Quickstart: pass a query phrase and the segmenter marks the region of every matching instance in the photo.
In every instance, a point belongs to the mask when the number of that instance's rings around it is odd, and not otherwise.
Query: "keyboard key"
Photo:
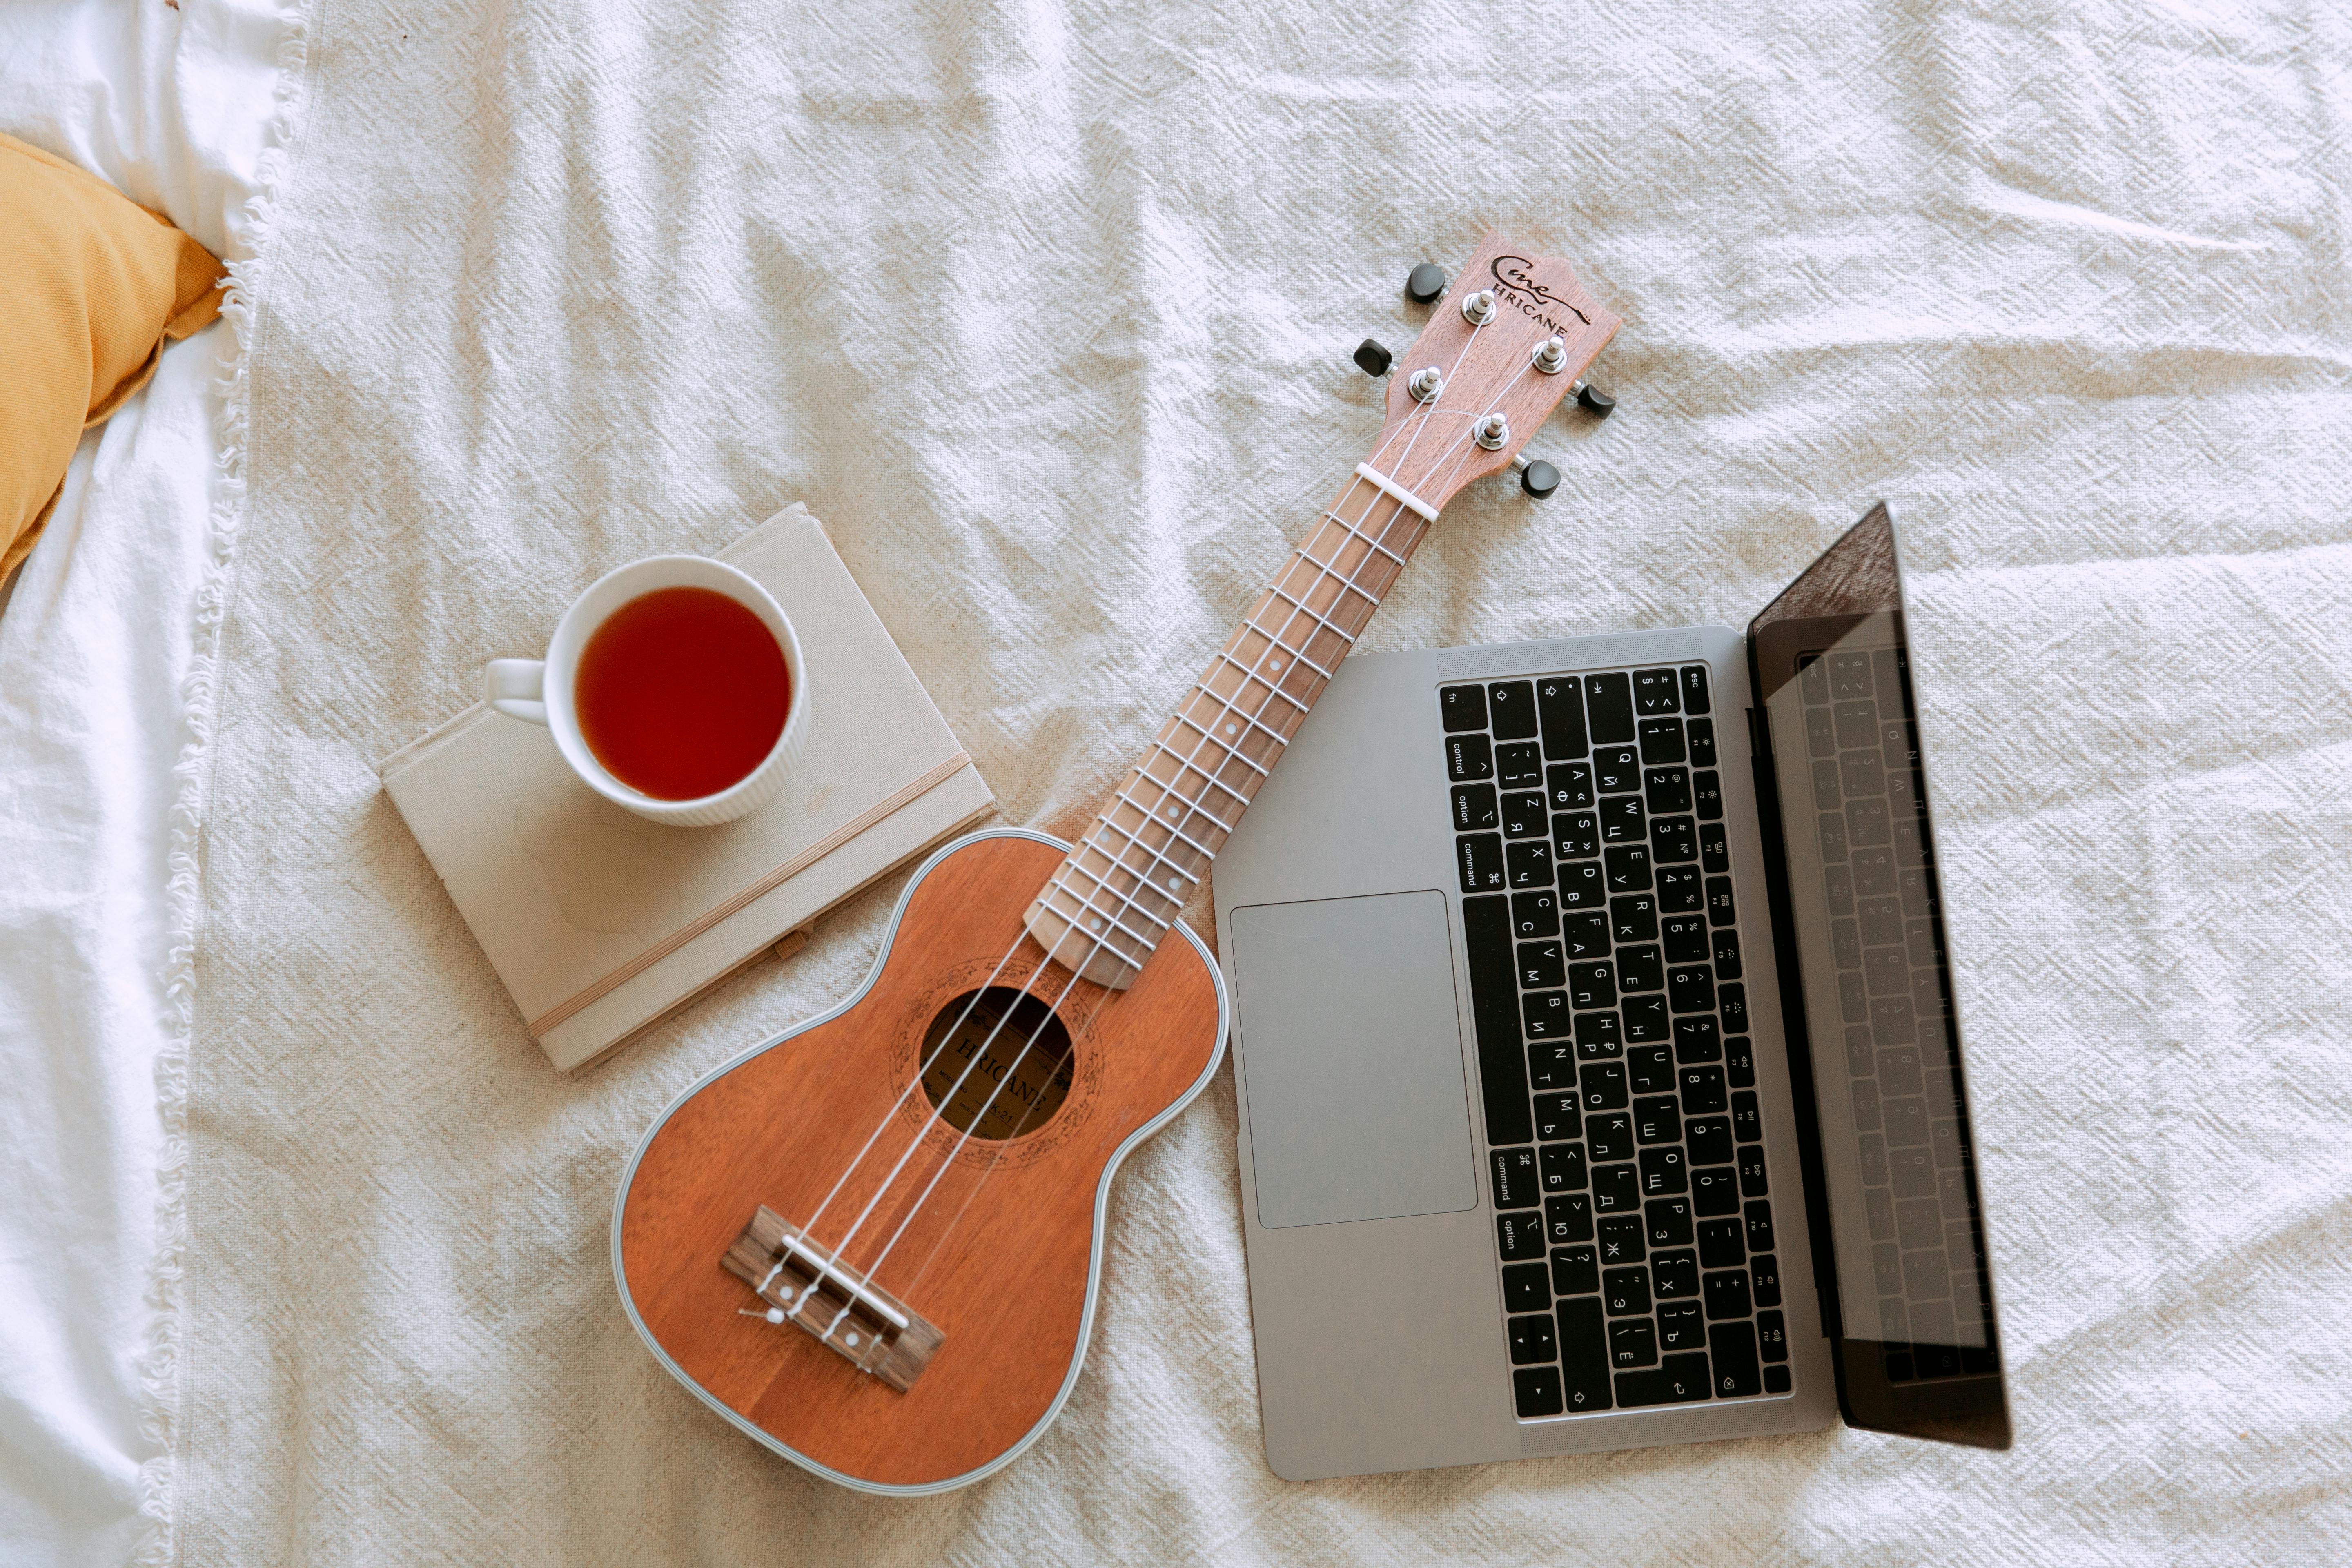
[[[1457,782],[1493,778],[1493,755],[1490,742],[1484,734],[1462,734],[1449,737],[1446,745],[1449,777]]]
[[[1556,1143],[1540,1146],[1538,1162],[1540,1184],[1544,1193],[1549,1195],[1580,1190],[1586,1186],[1587,1175],[1584,1148],[1579,1143]]]
[[[1547,1241],[1542,1223],[1537,1215],[1523,1211],[1498,1215],[1496,1218],[1499,1256],[1506,1263],[1544,1258]]]
[[[1499,1210],[1537,1206],[1541,1201],[1534,1149],[1528,1147],[1490,1149],[1490,1167],[1495,1207]]]
[[[1552,1286],[1555,1296],[1563,1297],[1598,1292],[1601,1287],[1600,1275],[1595,1246],[1589,1244],[1557,1248],[1551,1255]]]
[[[1756,1198],[1764,1196],[1769,1191],[1767,1174],[1760,1146],[1751,1146],[1742,1151],[1738,1164],[1742,1197]]]
[[[1698,1223],[1696,1229],[1699,1258],[1706,1268],[1724,1268],[1737,1267],[1746,1263],[1747,1256],[1742,1222],[1736,1218],[1712,1218]]]
[[[1549,842],[1540,840],[1512,843],[1506,847],[1505,855],[1509,886],[1515,889],[1538,888],[1550,884],[1553,879],[1553,868]]]
[[[1674,712],[1679,709],[1679,681],[1677,672],[1672,669],[1648,669],[1635,672],[1633,678],[1633,689],[1637,712],[1645,715]]]
[[[1718,1397],[1739,1397],[1758,1394],[1763,1391],[1753,1325],[1744,1322],[1723,1322],[1710,1327],[1708,1352],[1713,1374],[1713,1391]]]
[[[1792,1387],[1792,1378],[1789,1366],[1777,1364],[1765,1366],[1764,1379],[1766,1393],[1773,1394],[1784,1394],[1790,1393]]]
[[[1640,1215],[1622,1215],[1600,1220],[1597,1228],[1597,1248],[1603,1268],[1618,1268],[1643,1261],[1646,1256],[1646,1220]]]
[[[1655,1370],[1617,1373],[1614,1381],[1618,1407],[1633,1408],[1707,1399],[1709,1395],[1709,1370],[1706,1353],[1696,1352],[1665,1356]]]
[[[1440,695],[1443,727],[1448,732],[1484,730],[1486,726],[1486,689],[1478,684],[1442,687]]]
[[[1731,1096],[1731,1114],[1733,1126],[1738,1141],[1743,1143],[1761,1141],[1760,1117],[1757,1096],[1752,1092],[1739,1092]]]
[[[1465,894],[1499,890],[1506,885],[1502,845],[1499,834],[1465,835],[1457,838],[1457,859],[1462,890]]]
[[[1594,1224],[1589,1194],[1570,1194],[1546,1199],[1543,1207],[1546,1240],[1555,1247],[1570,1243],[1591,1240],[1594,1234]]]
[[[1686,665],[1680,668],[1682,709],[1685,712],[1694,714],[1707,713],[1710,710],[1709,678],[1706,665]]]
[[[1679,1194],[1688,1191],[1688,1173],[1683,1150],[1676,1145],[1641,1150],[1638,1163],[1642,1176],[1642,1194],[1646,1198]]]
[[[1891,1194],[1884,1188],[1867,1188],[1864,1193],[1864,1215],[1867,1231],[1874,1241],[1894,1240],[1895,1234],[1895,1203]]]
[[[1624,742],[1634,740],[1635,725],[1633,697],[1628,676],[1622,673],[1608,673],[1584,678],[1589,734],[1595,744]]]
[[[1599,861],[1586,860],[1564,864],[1559,868],[1556,894],[1562,910],[1598,909],[1605,903],[1608,889],[1603,867]]]
[[[1707,1317],[1711,1321],[1748,1317],[1752,1310],[1748,1273],[1744,1268],[1706,1273],[1703,1278],[1702,1295]]]
[[[1703,918],[1684,917],[1666,919],[1662,927],[1664,952],[1667,963],[1679,965],[1703,963],[1708,961],[1711,950],[1708,923]]]
[[[1625,1023],[1625,1037],[1629,1044],[1665,1041],[1671,1037],[1671,1021],[1664,996],[1661,994],[1626,998],[1620,1010]]]
[[[1586,1122],[1589,1152],[1594,1163],[1633,1160],[1636,1150],[1636,1142],[1630,1111],[1613,1111],[1589,1118]]]
[[[1760,1308],[1778,1306],[1782,1299],[1776,1258],[1769,1256],[1759,1257],[1751,1255],[1748,1268],[1752,1282],[1755,1305]]]
[[[1692,818],[1679,816],[1657,819],[1651,824],[1650,838],[1654,855],[1660,864],[1685,863],[1699,858]]]
[[[1728,1083],[1734,1088],[1752,1088],[1756,1081],[1752,1044],[1748,1037],[1739,1037],[1726,1041],[1724,1060]]]
[[[1510,907],[1502,897],[1465,898],[1462,907],[1486,1134],[1490,1143],[1511,1144],[1528,1142],[1531,1135],[1528,1107],[1529,1086],[1516,996]]]
[[[1874,710],[1869,701],[1837,702],[1832,711],[1840,750],[1869,747],[1878,740],[1878,726]]]
[[[1808,656],[1800,661],[1800,688],[1802,700],[1808,706],[1824,704],[1830,701],[1826,666],[1816,657]]]
[[[1559,1368],[1546,1365],[1517,1369],[1513,1373],[1516,1412],[1518,1417],[1528,1420],[1562,1415],[1561,1374]]]
[[[1728,872],[1729,864],[1727,830],[1720,823],[1707,823],[1699,827],[1703,869],[1711,874],[1724,874]],[[1702,810],[1701,816],[1709,815]]]
[[[1639,842],[1647,837],[1647,822],[1641,796],[1636,794],[1621,796],[1605,796],[1596,813],[1603,845]]]
[[[1659,1359],[1655,1326],[1648,1318],[1622,1320],[1609,1324],[1611,1360],[1612,1367],[1622,1369],[1654,1366]]]
[[[1696,1301],[1680,1301],[1659,1306],[1655,1315],[1661,1351],[1671,1352],[1703,1349],[1706,1341],[1703,1307]]]
[[[1712,957],[1717,981],[1739,980],[1743,974],[1738,931],[1730,927],[1714,932],[1712,939]]]
[[[1593,1207],[1596,1215],[1632,1213],[1638,1209],[1641,1198],[1638,1175],[1633,1165],[1627,1163],[1597,1168],[1593,1173],[1592,1184]]]
[[[1588,1117],[1593,1112],[1623,1109],[1628,1105],[1629,1098],[1622,1062],[1616,1061],[1585,1062],[1579,1070],[1582,1109]]]
[[[1759,1355],[1765,1363],[1785,1362],[1788,1354],[1784,1315],[1778,1311],[1762,1311],[1757,1316],[1756,1324]]]
[[[1500,822],[1496,788],[1491,784],[1455,786],[1452,791],[1454,827],[1458,833],[1496,829]]]
[[[1679,1141],[1679,1123],[1672,1096],[1675,1088],[1675,1069],[1670,1047],[1646,1046],[1627,1050],[1625,1059],[1629,1086],[1637,1097],[1666,1097],[1635,1100],[1634,1109],[1638,1117],[1644,1118],[1643,1127],[1653,1114],[1661,1118],[1660,1131],[1654,1134],[1641,1130],[1643,1142]]]
[[[1535,1135],[1540,1142],[1578,1141],[1581,1136],[1581,1121],[1576,1095],[1572,1093],[1537,1093],[1533,1101]]]
[[[1745,1034],[1748,1028],[1747,999],[1744,984],[1724,984],[1717,990],[1717,1008],[1726,1034]]]
[[[1675,1037],[1677,1060],[1685,1065],[1715,1061],[1721,1058],[1722,1047],[1717,1022],[1712,1016],[1697,1015],[1675,1020]]]
[[[1566,1039],[1537,1040],[1527,1047],[1527,1083],[1531,1089],[1541,1092],[1562,1090],[1573,1092],[1575,1086],[1575,1054],[1573,1045]],[[1490,1115],[1489,1127],[1494,1126]],[[1490,1130],[1489,1140],[1494,1136]]]
[[[1539,746],[1532,742],[1496,745],[1494,754],[1496,782],[1505,789],[1543,790],[1546,783]]]
[[[1896,1149],[1890,1146],[1887,1158],[1892,1184],[1898,1198],[1920,1197],[1935,1194],[1937,1189],[1937,1180],[1931,1150],[1926,1147]]]
[[[1566,991],[1547,991],[1524,994],[1520,997],[1524,1037],[1530,1041],[1569,1036],[1571,1017]]]
[[[1687,1249],[1654,1254],[1649,1262],[1654,1295],[1661,1301],[1695,1299],[1699,1295],[1700,1282],[1699,1264],[1695,1254]]]
[[[1567,1409],[1571,1413],[1610,1409],[1612,1403],[1603,1308],[1600,1298],[1588,1296],[1558,1303],[1555,1311],[1566,1391]]]
[[[1697,868],[1685,866],[1661,866],[1656,872],[1656,898],[1661,913],[1685,913],[1702,911],[1704,899],[1701,878]]]
[[[1603,1268],[1601,1297],[1608,1314],[1613,1317],[1637,1314],[1647,1315],[1653,1307],[1649,1275],[1646,1268],[1638,1265],[1621,1268]]]
[[[1617,1001],[1614,966],[1605,962],[1573,963],[1569,967],[1569,994],[1578,1010],[1612,1007]]]
[[[1900,1297],[1904,1289],[1901,1252],[1894,1243],[1877,1243],[1872,1249],[1874,1283],[1878,1295]]]
[[[1546,785],[1549,807],[1556,812],[1576,810],[1592,806],[1597,799],[1591,768],[1589,763],[1582,762],[1551,766],[1547,770]]]
[[[1837,748],[1833,719],[1826,708],[1812,708],[1806,712],[1805,719],[1808,755],[1813,758],[1834,757]]]
[[[1685,966],[1669,971],[1667,988],[1672,1008],[1676,1013],[1711,1013],[1717,1009],[1717,999],[1712,974],[1706,966]]]
[[[1734,1159],[1734,1144],[1730,1120],[1725,1116],[1717,1115],[1689,1120],[1685,1124],[1685,1147],[1695,1166],[1727,1164]]]
[[[1817,830],[1823,859],[1832,862],[1846,860],[1848,857],[1846,819],[1842,813],[1821,813],[1817,817]]]
[[[1516,1364],[1549,1363],[1557,1359],[1554,1320],[1548,1310],[1538,1316],[1511,1318],[1507,1325],[1511,1361]]]
[[[1736,919],[1731,882],[1728,877],[1710,877],[1706,879],[1706,909],[1711,922],[1717,925],[1733,924]]]
[[[1555,857],[1559,861],[1591,858],[1601,854],[1600,829],[1597,816],[1591,812],[1555,814],[1549,820]]]
[[[1717,763],[1714,726],[1710,720],[1693,719],[1687,721],[1685,727],[1689,763],[1696,768],[1714,767]]]
[[[1690,1176],[1690,1186],[1695,1212],[1701,1216],[1736,1215],[1739,1213],[1740,1202],[1738,1190],[1736,1171],[1729,1166],[1699,1167]]]
[[[1683,722],[1679,718],[1664,717],[1641,721],[1638,727],[1640,752],[1643,763],[1651,767],[1685,762],[1687,755]]]
[[[1545,755],[1553,759],[1582,756],[1587,749],[1581,684],[1575,676],[1548,678],[1536,683],[1536,706],[1539,716]]]
[[[1576,1015],[1574,1020],[1574,1034],[1579,1058],[1589,1060],[1622,1055],[1622,1043],[1619,1016],[1616,1013],[1591,1013]]]
[[[1561,921],[1560,930],[1567,958],[1577,963],[1608,958],[1612,950],[1608,914],[1599,911],[1569,915]]]
[[[1743,1211],[1747,1234],[1747,1243],[1751,1252],[1765,1253],[1775,1251],[1774,1231],[1769,1203],[1759,1199],[1747,1203]],[[1937,1233],[1929,1244],[1940,1243],[1942,1237]]]
[[[1645,945],[1620,948],[1616,954],[1619,987],[1624,993],[1650,992],[1663,989],[1666,983],[1666,972],[1659,947]]]
[[[1512,894],[1510,900],[1510,915],[1515,934],[1522,939],[1551,934],[1559,929],[1558,900],[1552,889],[1534,889]]]
[[[1604,850],[1605,881],[1607,891],[1612,894],[1645,890],[1651,888],[1651,853],[1646,844],[1610,847]]]
[[[1690,811],[1692,807],[1691,778],[1686,769],[1673,766],[1659,767],[1653,766],[1644,769],[1643,796],[1648,812],[1660,816]]]
[[[1538,718],[1531,681],[1494,683],[1487,688],[1488,727],[1496,740],[1532,737],[1538,733]]]
[[[1667,1197],[1646,1201],[1643,1209],[1647,1244],[1654,1247],[1673,1247],[1689,1245],[1693,1236],[1693,1220],[1687,1198]]]
[[[1517,947],[1518,984],[1522,989],[1533,990],[1563,986],[1565,983],[1565,961],[1560,942],[1556,939],[1519,943]]]
[[[1501,829],[1506,838],[1521,838],[1547,835],[1550,825],[1544,795],[1540,791],[1509,793],[1501,797]]]
[[[1713,771],[1699,771],[1692,776],[1691,788],[1694,808],[1698,817],[1706,823],[1717,823],[1724,813],[1720,774]],[[1708,870],[1727,869],[1727,853],[1718,852],[1710,843],[1707,867]]]
[[[1904,1293],[1913,1302],[1942,1299],[1948,1296],[1950,1289],[1948,1262],[1945,1253],[1939,1249],[1932,1251],[1906,1252],[1902,1255]]]
[[[1545,1263],[1512,1264],[1501,1269],[1506,1310],[1509,1312],[1528,1312],[1547,1310],[1550,1307],[1549,1269]]]
[[[1593,753],[1592,763],[1596,790],[1603,796],[1637,791],[1641,786],[1641,766],[1638,752],[1630,746],[1599,749]]]

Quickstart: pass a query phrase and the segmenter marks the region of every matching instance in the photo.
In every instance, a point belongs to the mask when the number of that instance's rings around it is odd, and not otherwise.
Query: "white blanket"
[[[152,384],[82,442],[47,531],[15,581],[0,622],[0,1563],[119,1564],[167,1515],[173,1319],[153,1293],[178,1267],[176,1181],[159,1188],[159,1156],[180,1149],[158,1113],[158,1065],[175,1084],[186,1028],[195,826],[188,681],[211,635],[200,625],[199,595],[237,498],[225,438],[224,383],[236,367],[235,320],[167,348]],[[0,129],[75,161],[231,259],[250,258],[288,21],[267,4],[16,3],[0,10]]]
[[[2344,985],[2352,973],[2352,546],[2342,131],[2352,114],[2352,35],[2340,18],[2024,5],[1997,14],[1803,0],[1776,8],[1645,0],[1584,11],[1165,7],[314,5],[313,103],[257,307],[249,497],[225,633],[196,970],[176,1551],[187,1563],[1041,1561],[2320,1561],[2352,1545],[2352,1152]],[[1399,647],[1716,620],[1738,625],[1880,495],[1909,529],[1919,664],[2021,1446],[1992,1456],[1844,1432],[1303,1486],[1274,1481],[1258,1452],[1226,1079],[1121,1178],[1090,1365],[1059,1425],[1003,1476],[945,1499],[881,1503],[810,1479],[725,1429],[646,1357],[614,1301],[604,1235],[620,1161],[654,1110],[712,1062],[845,990],[870,960],[888,889],[577,1082],[553,1079],[374,782],[371,763],[470,699],[484,656],[531,652],[578,585],[638,552],[714,547],[793,498],[810,502],[1015,820],[1073,828],[1370,439],[1378,392],[1345,363],[1361,334],[1409,341],[1403,265],[1460,257],[1490,223],[1568,257],[1628,323],[1599,372],[1624,405],[1605,426],[1560,418],[1538,441],[1569,477],[1539,509],[1497,484],[1453,506],[1368,640]]]

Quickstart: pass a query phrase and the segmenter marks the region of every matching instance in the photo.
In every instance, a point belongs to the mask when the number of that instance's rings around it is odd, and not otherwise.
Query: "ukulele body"
[[[751,1437],[833,1481],[881,1493],[923,1493],[967,1484],[1007,1463],[1044,1431],[1076,1384],[1094,1312],[1110,1177],[1125,1155],[1202,1089],[1222,1057],[1228,1015],[1221,974],[1197,935],[1166,942],[1128,991],[1076,981],[1055,1012],[1069,1032],[1066,1085],[1057,1106],[1010,1137],[964,1136],[916,1083],[934,1019],[982,986],[1019,987],[1045,967],[1035,991],[1050,1001],[1071,978],[1025,935],[1022,915],[1069,848],[1043,833],[1002,828],[968,836],[935,853],[910,881],[866,982],[841,1005],[761,1045],[697,1082],[655,1121],[624,1172],[611,1237],[616,1282],[632,1322],[671,1373]],[[751,1285],[720,1263],[761,1207],[808,1232],[940,1336],[903,1393],[793,1321],[770,1322]],[[1014,1028],[975,1062],[972,1080],[996,1078],[1019,1048]],[[844,1247],[844,1236],[878,1194],[870,1214]]]

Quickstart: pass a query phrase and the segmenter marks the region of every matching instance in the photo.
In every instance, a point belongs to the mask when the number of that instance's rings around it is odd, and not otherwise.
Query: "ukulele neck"
[[[1139,758],[1127,770],[1109,804],[1055,872],[1024,918],[1054,959],[1095,984],[1124,989],[1168,932],[1313,706],[1433,521],[1435,510],[1367,464],[1313,526]]]

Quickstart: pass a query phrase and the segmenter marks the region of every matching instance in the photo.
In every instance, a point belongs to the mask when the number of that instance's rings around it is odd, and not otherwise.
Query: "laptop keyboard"
[[[1902,649],[1834,651],[1802,666],[1799,679],[1842,1016],[1885,1370],[1889,1382],[1989,1374],[1998,1370],[1990,1329],[1990,1304],[1962,1106],[1936,875]]]
[[[1454,844],[1475,1018],[1508,1346],[1517,1413],[1523,1419],[1789,1392],[1790,1385],[1770,1189],[1764,1157],[1707,669],[1693,665],[1444,686],[1440,690]]]

